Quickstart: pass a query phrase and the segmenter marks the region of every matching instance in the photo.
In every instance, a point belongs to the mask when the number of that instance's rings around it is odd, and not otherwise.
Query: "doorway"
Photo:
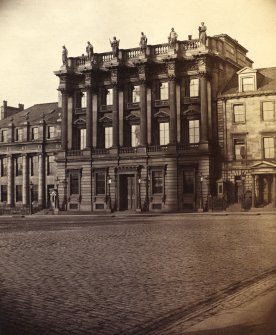
[[[137,205],[136,188],[136,179],[134,174],[123,174],[125,175],[120,175],[119,180],[120,184],[119,185],[120,198],[119,205],[119,210],[123,211],[130,210],[135,210]]]

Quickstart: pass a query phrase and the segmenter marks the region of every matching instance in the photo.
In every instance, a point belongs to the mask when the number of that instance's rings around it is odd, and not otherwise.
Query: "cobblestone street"
[[[35,335],[78,335],[82,334],[111,335],[160,334],[163,328],[212,301],[224,298],[230,292],[276,272],[276,251],[275,247],[276,227],[275,215],[235,216],[180,216],[132,217],[96,217],[46,218],[18,219],[16,224],[0,219],[0,312],[1,317],[0,334]]]

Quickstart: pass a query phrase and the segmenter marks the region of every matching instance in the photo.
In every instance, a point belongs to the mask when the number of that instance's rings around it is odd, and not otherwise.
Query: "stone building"
[[[24,110],[22,105],[18,108],[8,107],[5,100],[2,109],[4,118],[0,122],[0,204],[2,209],[10,207],[26,208],[30,206],[30,200],[36,209],[49,207],[49,193],[50,189],[56,187],[56,170],[55,155],[60,150],[61,118],[61,111],[58,107],[58,103],[52,103],[38,104]]]
[[[218,98],[219,140],[220,146],[222,150],[222,178],[226,183],[225,195],[229,204],[238,204],[233,207],[238,209],[242,206],[247,208],[264,207],[270,209],[276,206],[276,151],[275,147],[276,135],[275,103],[276,99],[276,68],[253,69],[249,67],[245,67],[236,73]]]
[[[59,78],[59,90],[62,96],[61,149],[56,157],[57,175],[62,184],[59,188],[59,205],[62,210],[112,211],[134,210],[167,211],[202,210],[206,205],[207,195],[216,192],[216,181],[220,175],[217,162],[219,161],[219,138],[217,112],[217,95],[236,72],[245,67],[251,68],[253,62],[246,57],[247,50],[235,40],[224,34],[206,38],[206,26],[201,39],[178,40],[175,33],[173,42],[155,45],[150,45],[124,50],[119,48],[119,41],[115,37],[112,45],[113,49],[116,41],[116,50],[103,53],[93,53],[88,56],[72,57],[67,58],[67,52],[63,54],[63,65],[55,73]]]

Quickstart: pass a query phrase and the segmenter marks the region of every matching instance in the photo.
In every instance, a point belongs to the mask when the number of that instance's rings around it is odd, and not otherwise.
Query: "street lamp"
[[[55,206],[58,210],[59,208],[59,180],[58,175],[55,180],[56,188],[57,195],[56,196],[56,202]]]
[[[244,209],[244,205],[245,189],[245,181],[246,177],[243,171],[241,175],[242,187],[242,194],[241,205],[242,209]]]
[[[108,209],[112,210],[111,209],[111,186],[112,180],[110,176],[108,178],[108,201],[107,206],[108,204]]]
[[[202,174],[201,172],[200,181],[200,200],[199,207],[198,211],[203,212],[203,181],[204,179]]]
[[[29,188],[29,214],[32,215],[32,197],[33,185],[32,181],[30,181]]]
[[[138,181],[138,199],[137,210],[140,211],[141,211],[141,182],[142,180],[139,176]]]

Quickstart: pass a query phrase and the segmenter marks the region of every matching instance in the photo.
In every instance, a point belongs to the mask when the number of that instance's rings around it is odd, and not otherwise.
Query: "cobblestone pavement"
[[[18,224],[11,223],[12,219],[0,222],[0,335],[78,335],[82,334],[103,335],[131,335],[162,334],[164,329],[211,303],[224,299],[230,294],[276,274],[276,251],[275,247],[276,227],[276,215],[257,216],[177,216],[108,218],[86,217],[17,219]],[[183,328],[179,334],[175,330],[173,334],[182,335]]]

